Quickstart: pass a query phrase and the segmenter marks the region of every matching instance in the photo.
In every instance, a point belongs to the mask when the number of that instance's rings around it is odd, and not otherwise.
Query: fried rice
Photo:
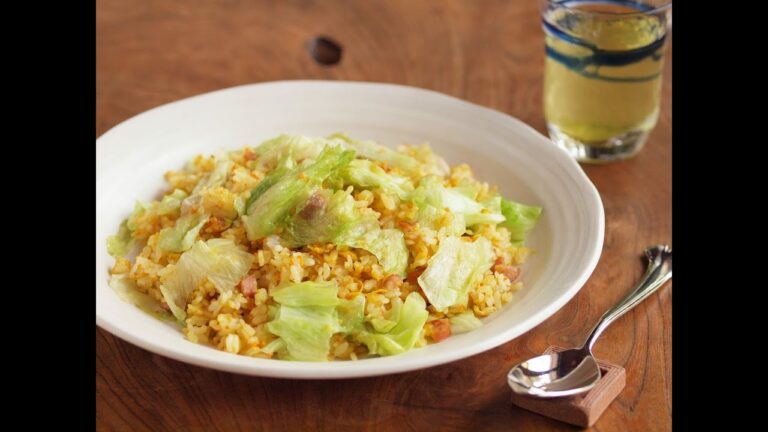
[[[480,319],[500,310],[522,287],[520,267],[531,253],[530,249],[513,240],[509,229],[501,224],[485,223],[467,227],[461,238],[469,243],[484,237],[492,246],[492,262],[489,268],[473,276],[466,303],[437,309],[419,284],[419,278],[438,251],[446,228],[454,222],[455,214],[445,208],[435,224],[427,227],[419,221],[419,206],[382,188],[365,188],[341,185],[353,199],[355,208],[375,212],[380,228],[402,231],[408,255],[404,274],[388,273],[376,255],[364,249],[327,241],[292,247],[281,240],[281,231],[250,241],[242,214],[242,203],[248,200],[251,193],[275,168],[261,160],[258,148],[245,147],[219,156],[196,155],[182,170],[166,172],[167,191],[153,205],[143,204],[142,211],[134,213],[130,226],[130,240],[138,245],[139,254],[117,253],[111,274],[158,305],[157,315],[172,319],[167,297],[161,290],[163,283],[184,253],[161,247],[161,231],[174,229],[185,210],[185,205],[170,206],[164,211],[157,211],[161,202],[172,202],[172,194],[188,197],[197,193],[197,201],[184,204],[208,215],[194,240],[228,239],[252,256],[246,276],[230,290],[221,290],[208,278],[202,278],[186,299],[182,332],[189,341],[210,346],[234,354],[264,358],[283,358],[282,352],[264,349],[279,338],[268,326],[277,305],[271,294],[277,287],[306,281],[336,283],[338,299],[351,300],[363,295],[365,323],[386,318],[395,304],[404,302],[412,292],[425,299],[428,314],[413,347],[439,342],[449,336],[451,319],[468,312]],[[468,164],[449,167],[439,178],[444,188],[472,188],[477,202],[484,202],[498,195],[496,188],[477,179]],[[355,360],[375,355],[367,344],[348,333],[337,332],[331,336],[326,360]],[[229,160],[223,184],[200,190],[199,185],[211,176],[219,161]],[[401,145],[396,152],[425,162],[424,154],[437,159],[428,147]],[[372,160],[374,164],[388,174],[403,175],[402,170],[382,160]]]

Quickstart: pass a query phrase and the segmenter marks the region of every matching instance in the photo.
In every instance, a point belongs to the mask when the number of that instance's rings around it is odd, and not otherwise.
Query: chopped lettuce
[[[132,236],[132,232],[127,225],[127,220],[124,220],[119,227],[118,233],[107,238],[107,249],[109,254],[114,257],[123,257],[129,254],[133,248],[135,242]]]
[[[263,347],[260,351],[264,353],[270,354],[274,354],[276,352],[285,350],[287,347],[285,342],[283,339],[277,338]]]
[[[335,192],[327,189],[318,189],[303,203],[299,204],[297,213],[287,221],[284,231],[281,236],[289,247],[295,247],[315,243],[332,243],[342,245],[350,244],[367,232],[379,229],[377,214],[370,209],[357,207],[355,201],[348,191],[340,190]]]
[[[371,160],[386,162],[390,167],[397,168],[406,175],[412,178],[417,178],[421,176],[422,164],[413,157],[378,144],[372,141],[359,141],[352,139],[345,135],[340,133],[335,133],[328,138],[340,139],[350,147],[356,151],[358,155]]]
[[[466,226],[464,218],[462,214],[453,214],[449,212],[443,207],[442,198],[442,192],[443,186],[440,178],[435,176],[427,176],[420,181],[418,186],[410,196],[410,200],[415,204],[418,209],[416,216],[416,221],[421,227],[428,228],[438,231],[442,230],[445,235],[452,235],[461,236],[466,230]],[[449,224],[444,223],[449,217]]]
[[[176,188],[174,191],[164,196],[162,200],[148,203],[136,202],[132,213],[122,222],[117,234],[107,238],[107,244],[108,252],[115,257],[119,256],[124,257],[131,251],[136,243],[133,233],[137,230],[140,219],[147,217],[153,217],[154,215],[163,216],[171,214],[178,211],[181,205],[181,201],[186,197],[186,193],[182,190]]]
[[[502,198],[500,205],[501,211],[506,220],[500,225],[507,228],[510,232],[510,236],[513,244],[520,246],[524,243],[528,232],[535,226],[542,211],[542,207],[529,206],[508,200]]]
[[[254,259],[253,255],[242,249],[231,240],[227,239],[211,239],[206,242],[199,240],[187,251],[182,254],[175,266],[169,266],[169,271],[163,278],[160,290],[166,302],[178,320],[183,321],[186,316],[185,310],[189,296],[205,277],[221,292],[231,291],[235,286],[247,273]]]
[[[167,215],[179,210],[182,202],[187,196],[186,192],[180,189],[175,189],[173,192],[163,197],[159,204],[157,206],[157,213],[160,215]]]
[[[163,320],[172,320],[173,318],[169,312],[163,309],[161,303],[156,299],[145,293],[139,292],[133,280],[126,274],[118,274],[110,276],[109,285],[115,292],[121,300],[134,305],[140,309],[156,318]]]
[[[370,209],[358,207],[348,191],[332,191],[324,189],[318,189],[299,208],[295,215],[285,223],[285,229],[281,236],[289,248],[315,243],[331,243],[364,249],[376,256],[386,273],[404,275],[407,267],[409,255],[402,232],[396,229],[380,229],[377,214]]]
[[[457,186],[453,188],[456,191],[461,193],[469,198],[476,201],[480,191],[479,185],[475,183],[466,178],[461,180],[460,180]]]
[[[421,227],[428,228],[438,231],[444,236],[460,236],[466,232],[466,224],[463,213],[452,213],[444,208],[442,200],[442,181],[439,177],[433,176],[427,176],[420,181],[418,186],[412,193],[409,198],[418,209],[416,216],[416,221]]]
[[[186,214],[178,219],[173,227],[168,227],[161,230],[159,234],[158,243],[158,247],[163,250],[171,252],[182,252],[188,250],[196,240],[199,232],[208,220],[209,216],[198,214]]]
[[[289,158],[295,161],[300,162],[307,159],[316,159],[323,150],[328,146],[340,146],[344,144],[339,140],[322,138],[316,138],[300,135],[292,135],[282,134],[282,135],[266,141],[254,149],[257,159],[257,168],[261,170],[266,170],[271,169],[280,164],[280,161]]]
[[[365,319],[365,297],[360,294],[349,300],[336,298],[338,289],[334,282],[304,282],[283,285],[270,293],[278,304],[273,319],[267,323],[267,330],[279,337],[282,342],[276,342],[269,348],[268,352],[277,352],[281,359],[312,361],[327,361],[329,356],[331,338],[336,332],[351,337],[367,345],[371,354],[386,355],[397,354],[411,349],[415,344],[428,317],[425,300],[417,293],[410,293],[405,302],[396,300],[385,318],[371,320],[367,326]]]
[[[334,308],[319,306],[297,307],[281,305],[278,310],[275,319],[267,323],[267,330],[281,338],[286,344],[287,355],[283,358],[287,360],[314,361],[327,361],[330,349],[330,338],[340,330],[340,326],[334,314]]]
[[[281,338],[285,343],[285,354],[280,357],[290,360],[313,361],[327,361],[330,349],[330,340],[333,335],[343,329],[338,317],[336,307],[340,302],[337,296],[338,288],[335,282],[305,282],[284,285],[272,291],[272,296],[279,305],[274,319],[267,323],[267,330]]]
[[[326,147],[320,154],[315,162],[306,161],[294,168],[271,186],[248,207],[247,214],[244,219],[248,240],[257,240],[274,233],[279,229],[283,228],[298,205],[305,202],[320,186],[323,181],[337,170],[350,162],[354,157],[354,151],[344,150],[339,147]]]
[[[243,196],[236,196],[238,197],[234,200],[234,204],[233,204],[238,216],[242,216],[245,214],[246,210],[246,199],[243,198]]]
[[[126,226],[131,232],[136,231],[138,222],[138,220],[144,216],[146,212],[151,210],[154,206],[150,203],[143,203],[137,200],[135,203],[133,212],[129,216],[126,222]]]
[[[355,159],[351,163],[339,171],[339,175],[345,184],[353,185],[357,188],[366,189],[379,189],[384,192],[395,195],[401,199],[406,199],[413,188],[411,180],[405,177],[385,172],[381,167],[368,160],[362,159]]]
[[[473,312],[469,311],[461,314],[455,315],[449,319],[451,328],[451,334],[455,334],[464,333],[474,330],[482,326],[482,321],[475,316]]]
[[[357,340],[366,345],[370,353],[383,356],[399,354],[412,349],[419,337],[428,316],[424,299],[417,292],[412,292],[407,297],[400,311],[396,324],[386,332],[370,331],[361,331],[354,336]]]
[[[419,182],[418,187],[410,194],[410,200],[420,209],[428,207],[444,208],[442,194],[444,187],[442,183],[442,179],[437,176],[431,175],[423,177]]]
[[[444,215],[445,208],[454,215],[461,215],[463,221],[467,227],[482,224],[497,224],[504,221],[505,217],[501,212],[501,197],[492,198],[481,203],[475,200],[476,192],[466,185],[455,188],[448,188],[443,185],[441,179],[436,176],[426,176],[420,181],[418,186],[410,196],[411,201],[420,209],[417,216],[418,222],[424,226],[435,229],[442,225],[438,222]],[[456,235],[461,235],[465,231],[456,225],[450,231]],[[455,224],[460,221],[454,220]]]
[[[243,249],[231,240],[222,238],[209,239],[206,244],[216,259],[210,262],[207,271],[207,277],[219,292],[231,291],[247,274],[255,258],[254,256]]]
[[[365,295],[359,294],[353,298],[348,300],[344,299],[339,299],[339,303],[336,308],[338,314],[341,327],[340,331],[348,334],[358,332],[363,330],[365,307]]]
[[[273,288],[270,293],[276,302],[282,305],[299,307],[308,306],[334,306],[338,305],[340,301],[337,296],[338,289],[335,282],[303,282],[286,284]]]
[[[451,211],[463,215],[467,226],[471,226],[479,224],[497,224],[506,220],[500,211],[500,202],[496,199],[482,204],[468,197],[459,191],[449,188],[442,188],[442,199],[443,205]]]
[[[403,303],[401,299],[395,298],[392,302],[391,309],[387,312],[385,317],[373,317],[368,320],[376,332],[385,333],[393,329],[400,319]]]
[[[409,253],[405,242],[403,233],[397,229],[380,229],[371,230],[348,245],[366,250],[375,255],[386,274],[396,274],[404,276],[408,265]]]
[[[483,274],[490,269],[494,261],[493,249],[490,241],[482,236],[473,242],[467,242],[458,237],[445,237],[441,241],[436,254],[430,258],[426,270],[418,277],[418,283],[435,309],[442,312],[452,306],[466,305],[468,301],[468,294]]]
[[[247,213],[247,209],[265,192],[281,179],[297,165],[289,153],[279,162],[277,167],[264,177],[256,187],[252,189],[248,198],[245,203],[245,210],[243,214]]]

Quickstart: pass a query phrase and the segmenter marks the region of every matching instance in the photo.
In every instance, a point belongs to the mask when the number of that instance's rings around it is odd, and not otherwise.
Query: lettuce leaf
[[[474,330],[482,326],[482,322],[475,316],[473,312],[469,311],[461,314],[455,315],[449,319],[451,328],[451,334],[455,334],[464,333]]]
[[[387,332],[365,331],[358,333],[354,336],[358,341],[366,345],[371,354],[384,356],[399,354],[412,349],[419,337],[428,316],[426,308],[426,303],[419,293],[412,292],[407,297],[400,311],[397,322]]]
[[[327,189],[317,189],[305,202],[300,204],[296,213],[286,224],[285,230],[281,235],[288,247],[296,247],[316,243],[333,243],[339,245],[346,245],[352,243],[358,238],[367,232],[379,229],[377,214],[368,208],[357,207],[354,199],[348,191],[340,190],[335,192]]]
[[[167,215],[175,212],[179,210],[182,202],[187,196],[186,192],[180,189],[176,189],[172,192],[164,196],[157,206],[157,213],[160,215]]]
[[[136,201],[133,212],[121,224],[117,234],[112,236],[108,237],[107,242],[108,253],[115,257],[123,257],[129,254],[137,242],[133,235],[137,228],[140,220],[145,217],[160,216],[164,216],[179,211],[182,201],[187,195],[183,190],[175,189],[174,191],[166,195],[159,201],[144,203]]]
[[[265,192],[292,170],[296,165],[290,154],[287,154],[278,164],[278,166],[266,175],[256,187],[252,189],[248,198],[245,203],[245,210],[243,214],[247,213],[247,211],[256,200]]]
[[[160,231],[158,241],[158,247],[163,250],[171,252],[183,252],[191,248],[202,228],[209,219],[208,215],[194,214],[187,214],[182,216],[175,222],[174,226],[165,228]]]
[[[354,241],[348,243],[348,245],[366,250],[376,256],[386,275],[387,274],[395,274],[404,276],[408,266],[409,252],[406,245],[403,233],[397,229],[380,229],[376,229],[372,230],[360,237]]]
[[[364,249],[376,256],[386,273],[404,275],[408,264],[409,253],[402,232],[396,229],[379,229],[378,214],[369,209],[358,207],[348,191],[332,191],[325,189],[318,189],[300,207],[299,211],[288,221],[281,237],[289,248],[316,243],[330,243]]]
[[[442,312],[452,306],[466,305],[468,301],[468,294],[482,275],[490,269],[494,261],[493,249],[490,241],[482,236],[473,242],[467,242],[458,237],[447,237],[442,239],[436,253],[428,262],[427,269],[418,277],[418,282],[430,302],[438,311]]]
[[[340,302],[337,296],[338,289],[335,282],[315,282],[307,281],[307,282],[284,284],[271,290],[270,294],[276,302],[282,305],[298,307],[311,306],[337,306]]]
[[[307,159],[316,159],[325,148],[329,146],[334,147],[339,147],[345,144],[339,140],[321,138],[317,138],[300,135],[292,135],[283,134],[266,141],[254,149],[254,152],[257,157],[256,167],[261,170],[270,170],[279,165],[281,161],[289,158],[295,161],[300,162]]]
[[[244,220],[247,234],[249,240],[257,240],[274,233],[285,226],[296,207],[305,202],[320,186],[323,181],[337,170],[350,162],[354,157],[354,151],[343,150],[339,147],[326,147],[320,154],[315,162],[306,161],[293,169],[278,180],[249,206]]]
[[[185,311],[189,296],[200,283],[207,277],[219,292],[231,291],[235,286],[247,273],[254,259],[253,255],[242,249],[231,240],[227,239],[211,239],[206,242],[199,240],[187,251],[182,254],[175,266],[168,266],[168,273],[164,275],[160,289],[166,302],[174,315],[179,321],[183,321],[186,317]]]
[[[364,295],[358,294],[354,298],[349,300],[343,299],[339,299],[339,303],[336,308],[338,315],[341,328],[341,332],[348,334],[358,332],[363,330],[365,304],[366,300]]]
[[[272,354],[276,352],[285,350],[287,347],[285,342],[283,339],[277,338],[263,347],[260,351],[268,354]]]
[[[331,337],[341,329],[337,319],[334,315],[334,307],[313,306],[297,307],[281,305],[278,310],[275,319],[267,323],[267,330],[281,338],[286,344],[287,355],[283,358],[287,360],[314,361],[328,361]]]
[[[143,203],[137,200],[135,203],[133,212],[129,216],[126,221],[126,226],[131,232],[136,231],[138,222],[146,213],[154,208],[153,203]]]
[[[347,166],[340,170],[339,175],[344,184],[352,185],[357,188],[374,190],[379,189],[384,192],[395,195],[401,200],[405,200],[413,189],[413,185],[410,179],[402,176],[387,173],[380,167],[369,160],[361,159],[357,159],[350,162]]]
[[[132,231],[127,227],[127,219],[121,223],[118,233],[107,238],[107,249],[109,254],[114,257],[124,257],[129,254],[135,245],[135,241],[132,236]]]
[[[343,330],[335,307],[341,303],[337,297],[338,288],[335,282],[303,282],[299,283],[286,284],[271,291],[271,295],[279,305],[273,320],[267,323],[267,330],[281,338],[285,343],[285,353],[281,354],[281,358],[291,360],[314,361],[327,361],[329,355],[331,338],[334,334]]]
[[[112,275],[109,281],[109,285],[115,292],[122,301],[135,305],[140,309],[154,317],[165,321],[172,320],[173,316],[167,311],[163,309],[161,303],[156,299],[145,293],[138,291],[134,281],[126,274]]]
[[[511,241],[517,246],[523,245],[525,241],[528,232],[534,228],[542,212],[542,207],[529,206],[508,200],[502,198],[500,204],[501,211],[506,220],[500,225],[507,228],[510,232]]]
[[[210,266],[207,269],[207,276],[210,281],[217,289],[221,293],[228,291],[232,291],[237,284],[246,276],[251,266],[255,259],[255,257],[229,239],[219,238],[209,239],[206,244],[216,259],[209,261]]]
[[[453,215],[461,215],[466,227],[482,224],[497,224],[503,222],[505,218],[501,211],[501,197],[496,197],[480,203],[475,200],[476,192],[465,185],[455,188],[448,188],[443,185],[441,179],[436,176],[426,176],[420,181],[418,186],[411,195],[410,199],[419,209],[416,220],[422,225],[436,230],[441,227],[440,218],[445,217],[445,210],[449,211]],[[466,230],[458,225],[459,220],[454,220],[455,226],[451,227],[450,232],[455,235],[461,235]]]
[[[401,299],[397,298],[392,301],[391,309],[387,312],[385,317],[375,317],[368,320],[376,332],[383,333],[389,332],[391,330],[396,326],[400,319],[403,303]]]
[[[421,163],[411,156],[399,152],[371,141],[360,141],[352,139],[342,133],[337,133],[330,136],[329,138],[341,140],[357,152],[358,155],[371,160],[386,162],[390,167],[397,168],[405,174],[412,178],[420,178],[422,167]]]

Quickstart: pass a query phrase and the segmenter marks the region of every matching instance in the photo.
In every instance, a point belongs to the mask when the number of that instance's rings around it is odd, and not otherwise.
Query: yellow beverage
[[[544,21],[547,54],[545,66],[544,95],[545,114],[553,140],[565,146],[579,145],[585,147],[577,157],[583,160],[620,159],[638,152],[649,132],[656,124],[659,108],[664,44],[667,25],[665,16],[641,13],[643,6],[636,3],[575,1],[567,3],[567,8],[557,8],[545,14]]]

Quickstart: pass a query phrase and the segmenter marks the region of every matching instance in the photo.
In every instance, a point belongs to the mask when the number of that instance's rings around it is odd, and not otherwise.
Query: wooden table
[[[97,136],[132,116],[159,105],[185,97],[235,85],[265,81],[305,78],[391,82],[433,89],[514,115],[544,133],[545,127],[541,103],[544,50],[536,0],[462,1],[222,1],[98,0],[97,5]],[[596,319],[628,290],[644,270],[638,253],[647,245],[671,241],[671,46],[665,72],[661,118],[646,148],[634,160],[603,166],[584,166],[600,192],[607,212],[603,255],[590,281],[563,309],[530,332],[496,349],[447,365],[394,376],[340,381],[299,381],[245,377],[191,366],[141,350],[97,328],[96,332],[96,418],[98,430],[191,430],[212,431],[245,430],[426,430],[437,431],[464,430],[571,430],[575,428],[511,406],[504,375],[513,364],[554,344],[571,346],[579,343]],[[671,288],[666,287],[608,329],[594,350],[599,357],[627,368],[627,386],[595,426],[595,430],[671,431]],[[319,34],[331,36],[345,47],[340,65],[320,66],[307,55],[304,42]]]

